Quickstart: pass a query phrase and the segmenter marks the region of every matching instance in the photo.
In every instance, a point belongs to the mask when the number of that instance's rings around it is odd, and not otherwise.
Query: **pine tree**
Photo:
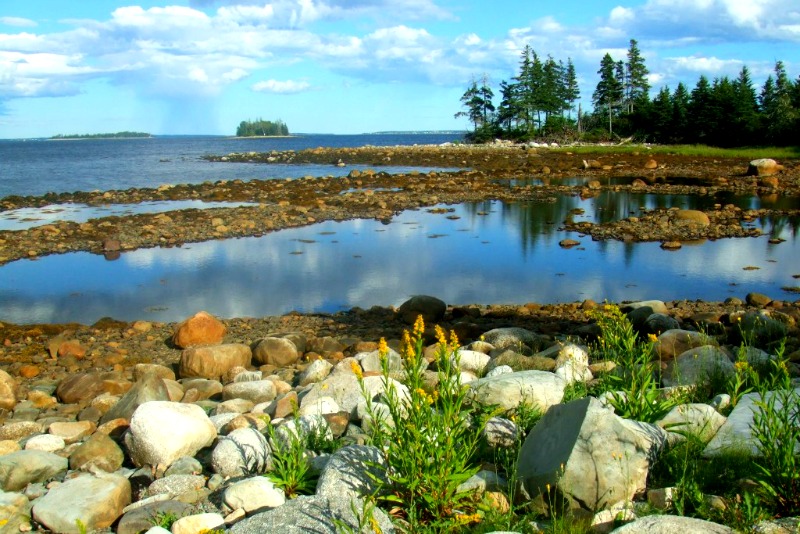
[[[580,98],[580,91],[578,85],[577,77],[575,68],[571,58],[568,58],[566,69],[564,71],[564,78],[562,84],[564,88],[563,98],[565,103],[565,110],[569,112],[569,116],[572,117],[572,112],[574,109],[575,102]]]
[[[596,113],[607,116],[609,123],[609,132],[613,133],[612,122],[612,118],[614,114],[614,110],[619,106],[623,99],[624,93],[624,88],[622,83],[617,76],[618,65],[608,53],[602,58],[599,71],[600,79],[593,94],[592,99]]]
[[[685,86],[681,81],[672,96],[672,134],[670,143],[682,143],[686,142],[686,138],[689,130],[690,121],[689,116],[689,110],[690,96]]]
[[[626,110],[629,114],[633,112],[637,104],[641,104],[649,100],[649,91],[650,87],[647,77],[649,73],[644,60],[638,47],[638,42],[631,38],[627,55],[625,87],[625,96]]]
[[[652,103],[652,112],[651,125],[654,141],[660,143],[668,143],[671,135],[673,120],[673,110],[669,88],[665,86],[659,92]]]
[[[687,140],[693,143],[709,143],[712,133],[715,129],[715,117],[713,111],[713,100],[711,86],[707,78],[701,75],[695,87],[691,92],[689,106],[689,114],[692,119],[692,128]]]
[[[759,97],[760,110],[763,118],[763,126],[764,134],[771,143],[782,144],[792,137],[794,127],[798,114],[798,109],[793,106],[792,98],[794,90],[793,84],[787,75],[783,63],[779,60],[775,65],[775,79],[770,75],[765,82]]]

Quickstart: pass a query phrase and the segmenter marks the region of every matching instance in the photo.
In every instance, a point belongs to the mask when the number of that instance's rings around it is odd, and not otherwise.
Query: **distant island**
[[[278,136],[289,136],[289,130],[286,124],[281,119],[274,122],[261,119],[253,121],[242,121],[236,131],[236,137],[255,137]]]
[[[111,139],[134,138],[149,138],[153,136],[151,134],[142,132],[122,131],[123,132],[111,133],[85,134],[76,134],[68,135],[60,134],[50,137],[51,140],[63,140],[86,139]]]

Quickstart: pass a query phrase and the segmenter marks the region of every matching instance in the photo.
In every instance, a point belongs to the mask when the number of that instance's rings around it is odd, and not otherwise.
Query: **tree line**
[[[597,73],[599,80],[592,95],[593,110],[574,109],[580,98],[575,69],[570,58],[566,64],[549,56],[543,60],[528,46],[522,51],[517,76],[499,84],[500,103],[494,106],[494,92],[485,76],[479,80],[473,80],[461,98],[462,108],[455,116],[468,118],[473,128],[466,138],[474,142],[483,142],[497,138],[523,141],[540,138],[564,141],[577,140],[598,141],[632,137],[641,141],[674,144],[704,144],[723,147],[764,145],[791,146],[800,145],[800,77],[792,82],[782,61],[777,61],[773,72],[758,89],[752,81],[749,69],[744,65],[736,79],[700,77],[692,90],[680,82],[674,90],[664,86],[651,99],[647,67],[636,40],[631,38],[625,60],[616,60],[608,53],[602,59]]]
[[[237,128],[236,133],[236,137],[274,136],[289,136],[289,131],[287,126],[283,121],[279,120],[274,122],[266,120],[260,119],[253,121],[242,121]]]

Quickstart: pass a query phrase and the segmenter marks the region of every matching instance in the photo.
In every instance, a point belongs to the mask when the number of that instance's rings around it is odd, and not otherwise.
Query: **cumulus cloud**
[[[255,83],[252,87],[252,91],[281,94],[292,94],[304,92],[311,88],[310,82],[302,81],[287,80],[283,81],[282,81],[272,79]]]
[[[5,16],[6,17],[0,17],[0,24],[9,26],[20,27],[36,27],[37,23],[34,21],[26,18]]]

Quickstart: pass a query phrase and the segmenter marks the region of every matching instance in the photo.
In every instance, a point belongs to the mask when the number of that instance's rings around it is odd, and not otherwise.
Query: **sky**
[[[516,75],[522,49],[529,44],[538,55],[576,64],[584,110],[590,106],[601,58],[609,52],[615,60],[625,60],[630,39],[636,39],[650,73],[653,95],[664,85],[673,89],[680,81],[692,89],[700,76],[734,78],[745,64],[759,87],[780,59],[793,81],[800,75],[800,2],[793,0],[566,0],[551,2],[532,0],[244,0],[3,0],[0,4],[0,138],[23,138],[70,134],[140,131],[155,134],[233,134],[241,120],[284,120],[292,132],[353,134],[383,131],[458,130],[470,127],[465,118],[453,118],[461,108],[460,98],[472,80],[486,76],[499,95],[498,84]]]

